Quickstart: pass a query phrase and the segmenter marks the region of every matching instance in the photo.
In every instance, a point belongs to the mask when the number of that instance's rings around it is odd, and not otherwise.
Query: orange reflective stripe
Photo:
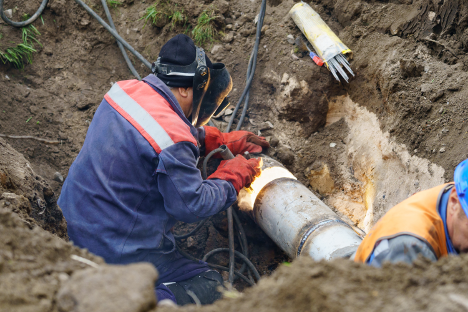
[[[438,212],[437,199],[440,192],[447,184],[444,184],[425,191],[417,193],[389,210],[374,226],[364,239],[358,249],[354,260],[357,262],[366,262],[369,257],[372,253],[376,244],[383,239],[387,239],[406,234],[416,237],[428,243],[432,248],[438,258],[447,255],[447,250],[444,224]]]
[[[123,111],[128,115],[126,119],[130,121],[145,137],[149,136],[151,140],[155,142],[160,150],[164,149],[174,144],[171,138],[167,133],[153,117],[138,103],[133,99],[120,87],[118,83],[115,83],[111,89],[107,94],[112,102],[119,106],[120,109],[116,108],[119,112]]]
[[[190,126],[186,124],[174,110],[170,103],[145,82],[135,80],[116,82],[111,89],[105,96],[106,101],[135,127],[150,144],[158,154],[164,149],[178,142],[191,142],[196,146],[198,143],[190,131]]]

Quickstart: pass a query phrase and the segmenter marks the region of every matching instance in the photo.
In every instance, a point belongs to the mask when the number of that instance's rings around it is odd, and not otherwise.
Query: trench
[[[273,144],[267,155],[279,161],[345,222],[367,232],[386,211],[414,193],[448,181],[457,163],[467,157],[466,89],[463,83],[467,77],[466,5],[460,2],[460,11],[443,23],[448,28],[433,34],[432,41],[420,40],[409,32],[418,22],[428,20],[421,15],[416,2],[310,1],[333,29],[353,50],[355,57],[351,64],[357,75],[347,86],[335,82],[329,72],[294,50],[294,46],[287,41],[287,35],[297,36],[301,33],[286,14],[296,1],[268,1],[259,53],[258,67],[251,87],[250,104],[242,129],[264,136]],[[41,34],[33,62],[20,71],[10,65],[0,65],[0,96],[1,100],[0,129],[2,133],[37,137],[60,141],[59,145],[46,145],[39,141],[0,139],[2,154],[0,173],[0,206],[20,216],[21,221],[15,230],[0,227],[7,240],[0,242],[0,270],[13,263],[18,276],[24,272],[22,262],[44,267],[50,257],[41,253],[60,246],[50,261],[51,267],[60,261],[78,271],[87,267],[69,260],[69,253],[78,254],[101,264],[102,260],[67,243],[66,225],[56,204],[49,202],[51,195],[58,196],[69,167],[80,150],[90,123],[102,97],[114,82],[132,78],[112,37],[72,1],[53,0],[35,24]],[[227,36],[204,46],[211,59],[227,64],[234,79],[233,99],[239,99],[244,86],[248,55],[254,44],[255,18],[261,1],[245,0],[237,2],[215,0],[202,3],[175,1],[185,8],[193,25],[201,11],[213,5],[222,9],[225,20],[218,25]],[[151,3],[122,0],[123,5],[111,10],[119,33],[149,60],[154,58],[165,41],[177,33],[187,31],[180,25],[145,26],[141,16]],[[291,260],[259,227],[248,214],[241,211],[239,217],[248,238],[249,257],[266,281],[271,274],[282,270]],[[182,240],[182,249],[199,259],[211,249],[228,247],[226,214],[222,213],[213,217],[194,236]],[[42,300],[54,308],[58,288],[71,272],[64,269],[65,275],[50,277],[53,290],[36,295],[18,295],[19,299],[30,298],[32,307]],[[14,287],[36,284],[42,289],[42,276],[32,278],[26,273],[29,280],[19,283],[9,283],[5,273],[1,275],[17,294],[22,293]],[[5,3],[19,3],[15,18],[20,20],[24,5],[32,15],[38,2],[18,0]],[[21,37],[19,31],[2,24],[3,42]],[[340,264],[331,263],[324,271],[345,275],[355,271],[351,264],[342,271],[336,270]],[[448,0],[440,7],[428,1],[422,1],[430,14],[447,9]],[[230,260],[226,252],[211,257],[211,262],[227,266]],[[224,131],[231,116],[226,115],[213,121]],[[174,230],[182,234],[194,228],[193,224],[178,224]],[[130,57],[142,77],[148,73],[134,57]],[[21,258],[9,253],[11,242],[17,245]],[[33,241],[30,229],[41,230],[40,241]],[[241,292],[248,286],[237,278],[234,287]],[[319,290],[328,282],[334,285],[338,275],[317,286]],[[347,283],[342,284],[359,288],[374,284]],[[302,272],[325,265],[314,262]],[[89,0],[93,7],[100,7],[99,0]],[[24,232],[24,238],[14,237],[17,230]],[[341,303],[343,288],[337,289]],[[49,275],[44,275],[45,284],[49,285]],[[409,12],[405,18],[400,19],[401,12]],[[236,237],[236,250],[242,250]],[[60,238],[47,236],[49,231]]]

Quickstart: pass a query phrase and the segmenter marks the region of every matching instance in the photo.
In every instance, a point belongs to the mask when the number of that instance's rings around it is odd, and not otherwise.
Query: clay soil
[[[359,221],[333,205],[332,196],[350,186],[358,190],[367,186],[353,166],[343,175],[343,154],[349,144],[350,127],[344,118],[326,126],[330,104],[338,97],[346,96],[377,118],[380,130],[413,155],[441,167],[443,180],[452,180],[454,167],[468,156],[467,88],[468,66],[468,6],[463,1],[399,0],[386,1],[336,0],[307,1],[354,53],[351,65],[355,75],[348,84],[337,82],[326,68],[317,66],[288,40],[288,34],[298,38],[300,32],[287,14],[296,1],[269,0],[259,49],[257,69],[251,90],[249,109],[242,128],[266,136],[272,146],[267,153],[280,161],[350,224],[359,225]],[[126,298],[135,305],[135,312],[154,309],[154,299],[150,295],[131,297],[129,287],[117,286],[92,302],[79,284],[95,273],[109,274],[103,260],[72,245],[66,234],[66,223],[56,202],[69,167],[80,150],[93,115],[105,94],[114,82],[133,78],[112,36],[72,0],[50,0],[42,16],[33,23],[41,34],[31,63],[20,70],[9,64],[0,64],[0,134],[38,137],[59,143],[50,145],[37,140],[0,138],[0,311],[83,311],[84,307],[95,307],[95,311],[118,308],[115,298]],[[420,260],[413,266],[397,265],[376,269],[348,261],[317,262],[304,258],[293,262],[245,214],[239,213],[248,237],[250,257],[264,278],[253,289],[237,281],[234,289],[225,294],[227,298],[207,307],[184,309],[209,311],[270,310],[312,311],[439,310],[455,311],[468,309],[467,257],[450,257],[433,264]],[[232,102],[236,103],[243,90],[249,54],[254,44],[255,20],[261,0],[174,1],[187,19],[184,25],[173,25],[168,21],[153,25],[140,19],[153,1],[121,0],[122,4],[111,10],[118,32],[150,62],[155,60],[162,45],[176,33],[189,33],[203,10],[215,10],[216,41],[202,44],[211,60],[225,63],[234,79]],[[227,247],[227,228],[225,214],[212,217],[196,235],[181,242],[182,249],[199,258],[214,248]],[[18,21],[26,13],[32,15],[39,6],[40,0],[6,0],[4,9],[13,9],[13,18]],[[21,42],[21,31],[0,22],[0,51]],[[128,275],[143,276],[141,285],[151,285],[156,275],[140,268],[128,268]],[[321,188],[314,184],[310,172],[328,171]],[[142,77],[151,73],[132,54],[131,60]],[[87,0],[87,4],[105,19],[100,0]],[[71,257],[76,255],[97,263],[99,270]],[[212,257],[211,262],[227,265],[226,254]],[[229,115],[213,121],[224,131]],[[195,226],[179,224],[174,231],[182,234]],[[90,288],[90,293],[99,294],[99,289]],[[344,158],[351,159],[356,155],[347,154]]]

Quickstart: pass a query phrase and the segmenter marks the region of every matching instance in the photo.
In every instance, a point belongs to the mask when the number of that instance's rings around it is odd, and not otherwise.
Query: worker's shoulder
[[[109,91],[104,98],[147,139],[157,152],[173,144],[181,142],[190,142],[197,146],[197,140],[192,134],[189,125],[184,122],[165,97],[164,97],[146,83],[136,80],[118,81]]]

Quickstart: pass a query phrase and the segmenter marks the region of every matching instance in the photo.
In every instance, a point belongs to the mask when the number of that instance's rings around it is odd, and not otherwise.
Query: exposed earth
[[[295,1],[268,0],[256,71],[250,95],[250,105],[242,129],[266,136],[272,145],[267,154],[283,163],[294,175],[348,223],[367,231],[391,207],[416,192],[452,180],[454,167],[468,156],[467,87],[468,69],[468,4],[457,0],[393,0],[389,1],[327,0],[307,1],[353,52],[350,62],[355,75],[348,84],[337,82],[325,67],[319,67],[289,39],[302,35],[288,14]],[[89,124],[104,95],[115,81],[133,79],[113,37],[73,0],[50,0],[42,16],[33,23],[39,33],[31,63],[19,69],[9,63],[0,63],[0,135],[31,136],[49,141],[0,137],[0,311],[151,311],[157,306],[152,287],[158,275],[151,265],[112,266],[68,241],[66,223],[56,202],[70,166],[83,144]],[[237,311],[241,310],[276,311],[358,311],[432,310],[463,311],[468,309],[468,257],[450,257],[431,264],[422,259],[413,266],[389,265],[379,270],[348,261],[315,262],[307,258],[291,261],[246,214],[239,212],[249,243],[249,256],[263,277],[253,288],[239,281],[225,295],[225,299],[206,307],[156,307],[157,310]],[[202,44],[211,60],[225,63],[233,78],[232,104],[236,103],[244,88],[249,55],[255,40],[255,20],[261,0],[157,1],[158,5],[171,5],[181,12],[185,20],[176,24],[166,17],[153,24],[144,20],[146,9],[155,2],[124,0],[110,9],[119,34],[152,63],[162,45],[178,32],[191,35],[198,18],[205,10],[216,14],[213,24],[217,32],[213,39]],[[227,222],[224,213],[214,217],[194,236],[182,241],[181,248],[199,259],[211,249],[227,246]],[[36,12],[41,0],[6,0],[3,9],[12,9],[12,18],[17,21]],[[23,32],[0,21],[0,52],[21,43]],[[129,55],[142,78],[151,72],[133,56]],[[100,0],[86,0],[87,4],[105,19]],[[224,253],[209,259],[213,263],[227,265],[228,259]],[[224,130],[230,115],[213,120],[216,126]],[[196,225],[179,224],[174,231],[182,234]]]

